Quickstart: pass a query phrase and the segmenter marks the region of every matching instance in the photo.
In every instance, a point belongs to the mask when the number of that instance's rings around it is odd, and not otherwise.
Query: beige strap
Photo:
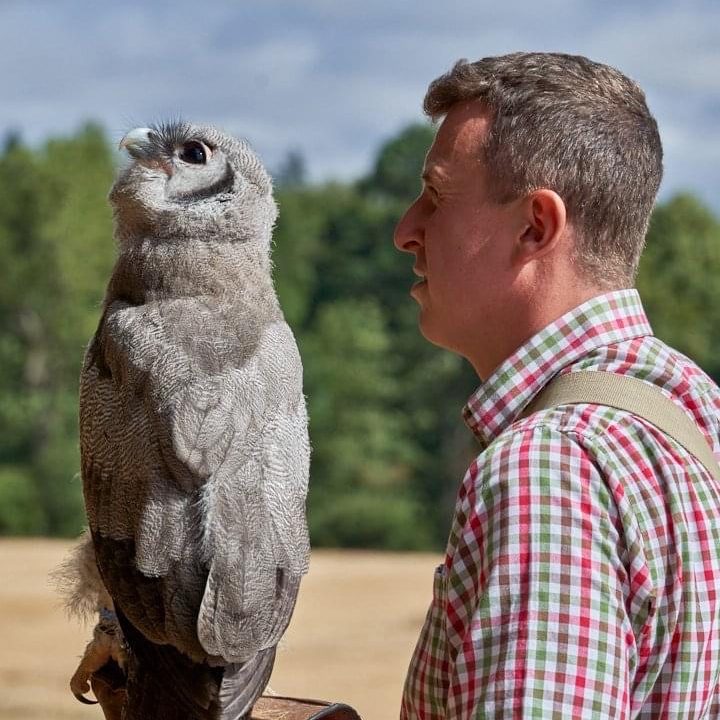
[[[690,416],[671,400],[665,396],[657,386],[636,378],[602,371],[579,371],[561,375],[550,383],[525,409],[519,417],[523,418],[537,411],[562,405],[586,403],[607,406],[626,411],[645,419],[677,442],[702,463],[715,480],[720,482],[720,466],[707,440]]]

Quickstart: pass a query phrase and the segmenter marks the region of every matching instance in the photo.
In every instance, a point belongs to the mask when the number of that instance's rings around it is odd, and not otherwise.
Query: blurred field
[[[302,585],[296,611],[277,660],[270,687],[281,694],[344,700],[356,706],[365,720],[382,720],[397,717],[404,674],[430,598],[433,567],[440,561],[435,555],[328,551],[314,551],[309,574]],[[67,542],[41,539],[27,540],[0,540],[0,720],[101,720],[102,714],[98,708],[78,704],[67,689],[67,683],[89,636],[89,630],[66,619],[47,581],[47,573],[60,561],[69,546]]]

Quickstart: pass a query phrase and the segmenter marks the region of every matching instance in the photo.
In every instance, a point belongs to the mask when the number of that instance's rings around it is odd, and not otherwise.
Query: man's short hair
[[[634,283],[652,209],[662,176],[662,147],[656,121],[647,108],[644,94],[637,84],[615,69],[580,56],[554,53],[517,53],[473,61],[459,60],[452,69],[430,84],[424,102],[424,112],[435,121],[444,116],[456,102],[480,99],[493,115],[482,153],[494,199],[503,202],[512,200],[539,188],[550,188],[559,194],[565,203],[570,222],[576,233],[576,259],[586,275],[608,287],[627,287]]]

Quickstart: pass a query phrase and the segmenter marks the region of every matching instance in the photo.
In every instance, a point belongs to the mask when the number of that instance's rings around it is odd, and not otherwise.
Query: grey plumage
[[[307,570],[309,547],[305,519],[309,450],[300,357],[277,300],[271,277],[270,244],[276,211],[270,179],[250,147],[212,128],[175,122],[128,134],[124,143],[134,160],[121,172],[111,192],[119,254],[105,297],[101,321],[85,357],[80,387],[80,440],[86,508],[100,574],[116,606],[130,648],[127,720],[138,718],[236,718],[244,714],[268,681],[275,646],[291,618],[300,578]],[[149,708],[161,695],[163,708]]]

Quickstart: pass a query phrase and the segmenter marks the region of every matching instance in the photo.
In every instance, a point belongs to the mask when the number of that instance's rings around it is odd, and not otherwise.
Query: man
[[[591,370],[633,376],[658,387],[692,418],[720,459],[720,390],[695,364],[653,336],[633,283],[662,172],[662,151],[657,127],[639,87],[616,70],[577,56],[521,53],[468,63],[463,61],[430,85],[423,107],[432,120],[444,119],[425,161],[422,192],[396,227],[395,246],[414,255],[417,281],[410,292],[420,307],[419,326],[426,339],[468,358],[482,382],[465,407],[465,420],[484,448],[462,479],[444,563],[435,572],[433,599],[408,672],[402,704],[402,718],[720,718],[720,487],[699,460],[653,425],[631,413],[598,404],[575,404],[519,416],[555,375]]]

